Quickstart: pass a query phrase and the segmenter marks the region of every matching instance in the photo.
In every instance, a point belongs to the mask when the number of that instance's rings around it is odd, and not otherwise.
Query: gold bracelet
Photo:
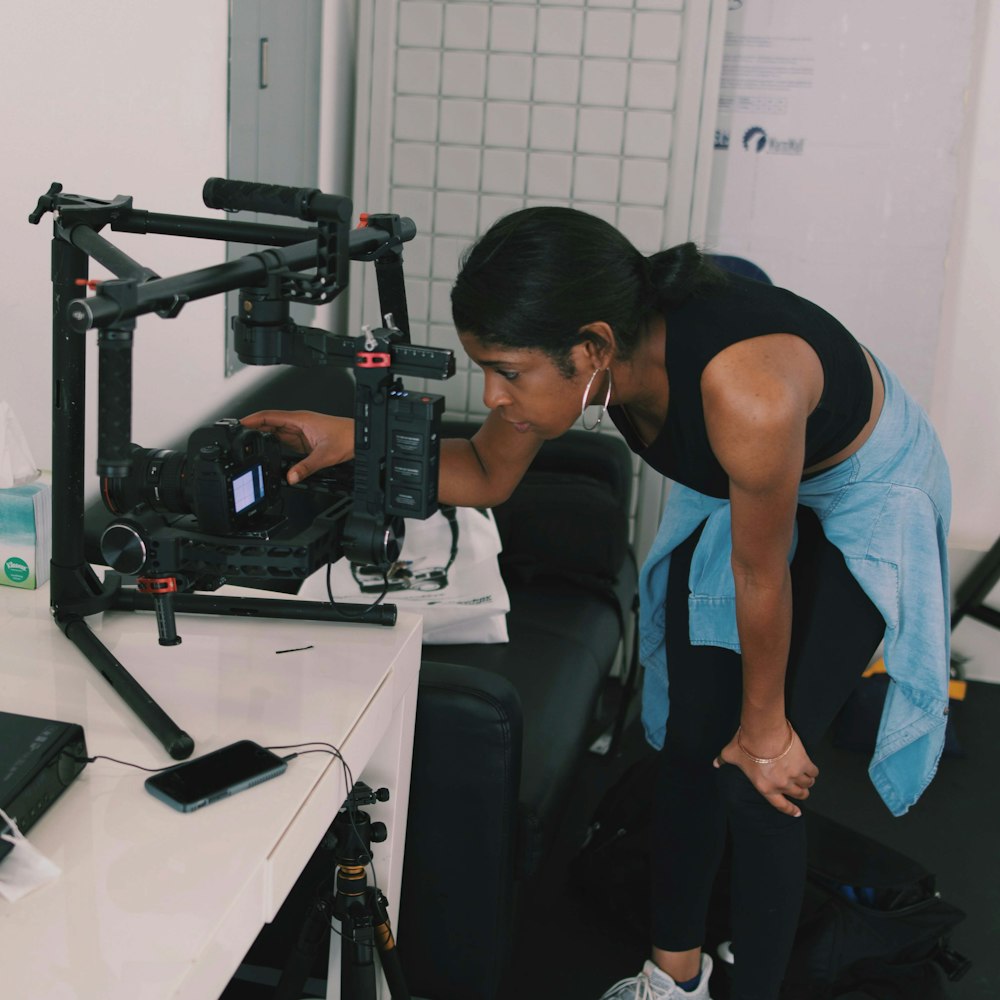
[[[742,753],[753,762],[759,765],[766,765],[774,763],[787,755],[791,750],[794,743],[794,732],[790,723],[786,718],[786,722],[789,732],[789,743],[781,753],[776,756],[768,758],[757,757],[749,752],[743,744],[740,735],[742,730],[742,726],[739,727],[737,733],[737,744]]]

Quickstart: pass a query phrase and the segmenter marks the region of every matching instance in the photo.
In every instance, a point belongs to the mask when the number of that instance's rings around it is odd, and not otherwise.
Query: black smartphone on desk
[[[190,812],[282,774],[287,768],[287,763],[275,754],[252,741],[243,740],[159,772],[146,779],[145,786],[150,793],[179,811]]]

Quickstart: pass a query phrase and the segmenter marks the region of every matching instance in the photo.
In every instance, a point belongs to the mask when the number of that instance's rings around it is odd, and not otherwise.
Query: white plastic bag
[[[58,877],[61,873],[61,869],[34,847],[21,832],[15,820],[0,808],[0,838],[13,846],[0,865],[0,895],[12,903],[36,888]]]
[[[423,642],[436,644],[508,642],[506,615],[510,608],[509,597],[498,567],[498,556],[502,547],[492,511],[461,507],[440,510],[425,521],[406,519],[404,542],[400,559],[390,571],[386,602],[423,616]],[[331,568],[330,585],[335,601],[363,604],[373,602],[385,587],[382,574],[340,558]],[[307,600],[328,601],[325,568],[307,578],[297,596]]]
[[[6,401],[0,401],[0,488],[7,488],[32,482],[38,477],[39,472],[18,419]]]

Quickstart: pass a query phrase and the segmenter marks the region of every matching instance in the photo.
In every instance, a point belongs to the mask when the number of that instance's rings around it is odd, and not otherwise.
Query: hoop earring
[[[590,431],[594,431],[598,429],[607,411],[612,391],[612,376],[610,366],[603,369],[595,369],[586,386],[583,395],[581,409],[581,422],[584,429]],[[600,413],[596,421],[589,426],[586,421],[586,412],[588,405],[598,405],[596,404],[587,404],[592,387],[596,378],[602,371],[607,372],[607,389]]]

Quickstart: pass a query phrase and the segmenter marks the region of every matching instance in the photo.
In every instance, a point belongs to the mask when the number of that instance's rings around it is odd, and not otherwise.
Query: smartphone
[[[146,779],[145,786],[150,793],[179,811],[190,812],[282,774],[287,768],[287,763],[275,754],[252,741],[243,740],[160,772]]]

